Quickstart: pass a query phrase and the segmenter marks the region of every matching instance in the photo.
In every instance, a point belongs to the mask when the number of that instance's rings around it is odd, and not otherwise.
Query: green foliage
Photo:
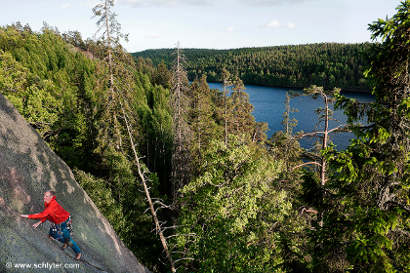
[[[212,101],[213,94],[206,81],[206,77],[204,75],[200,80],[196,80],[191,84],[192,96],[192,102],[190,114],[190,123],[192,127],[193,134],[192,149],[193,157],[199,160],[201,156],[202,150],[204,150],[213,139],[220,139],[222,135],[221,134],[220,127],[218,127],[217,122],[214,118],[216,115],[216,110],[217,106]]]
[[[287,192],[280,189],[278,178],[283,166],[282,162],[274,159],[262,148],[255,145],[248,145],[239,141],[237,137],[231,136],[227,147],[222,141],[212,141],[203,155],[200,168],[200,175],[182,189],[185,205],[181,213],[180,223],[183,227],[179,231],[180,236],[176,241],[179,247],[187,251],[187,256],[193,255],[195,262],[187,266],[186,272],[285,272],[285,263],[290,262],[293,251],[298,252],[297,247],[298,242],[293,234],[302,230],[304,225],[283,228],[283,225],[292,221],[294,212]],[[280,247],[285,240],[290,249],[286,251]]]
[[[126,223],[122,209],[120,205],[114,198],[111,189],[106,187],[106,182],[102,179],[97,178],[90,174],[80,170],[74,169],[74,174],[77,181],[80,185],[87,193],[93,201],[100,211],[109,221],[113,226],[114,230],[121,236],[126,227]]]
[[[152,75],[152,83],[154,84],[161,85],[164,87],[169,89],[171,86],[171,73],[167,68],[164,62],[161,62],[156,68]]]
[[[102,90],[94,90],[98,73],[97,64],[64,42],[61,37],[46,27],[42,35],[35,35],[29,29],[21,30],[14,26],[0,28],[0,82],[1,92],[15,104],[17,108],[40,134],[71,166],[84,166],[92,157],[93,144],[89,140],[94,133],[95,127],[92,122],[97,113],[99,99]]]
[[[233,83],[231,97],[230,95],[231,101],[230,109],[231,114],[228,116],[228,123],[230,128],[229,132],[236,135],[246,135],[250,140],[254,134],[256,134],[255,130],[256,128],[255,124],[255,120],[252,114],[254,107],[249,101],[249,96],[245,91],[244,93],[245,88],[243,82],[237,76],[232,79]]]
[[[160,185],[160,192],[165,195],[169,195],[171,190],[169,180],[171,172],[171,162],[173,147],[173,121],[169,104],[169,91],[160,86],[157,86],[147,89],[148,95],[148,104],[150,105],[150,109],[144,109],[144,111],[141,115],[141,123],[142,131],[146,133],[139,139],[140,151],[147,156],[146,164],[151,171],[157,173]],[[136,104],[140,102],[135,101]]]

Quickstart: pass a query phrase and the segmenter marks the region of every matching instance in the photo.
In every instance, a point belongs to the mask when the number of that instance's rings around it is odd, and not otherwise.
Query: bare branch
[[[310,165],[317,165],[321,167],[321,164],[317,162],[313,161],[312,162],[308,162],[300,164],[296,166],[291,169],[292,171],[303,166]]]
[[[158,200],[154,202],[153,205],[158,204],[160,204],[161,208],[166,208],[171,209],[171,206],[167,205],[166,205],[162,202]]]
[[[316,132],[311,132],[303,134],[296,135],[295,138],[298,139],[305,137],[312,137],[318,135],[326,133],[322,131],[314,131]]]
[[[302,208],[299,214],[302,215],[306,212],[307,213],[317,214],[318,212],[316,209],[303,207]]]
[[[191,261],[196,260],[194,258],[190,257],[185,257],[183,258],[182,258],[175,260],[175,264],[176,263],[183,260],[193,260]]]
[[[337,132],[350,132],[351,130],[350,131],[350,126],[348,125],[341,125],[339,126],[334,128],[328,131],[328,133]]]
[[[185,254],[187,253],[184,251],[171,251],[171,253],[180,254],[186,255]]]
[[[189,236],[195,237],[198,236],[194,233],[190,233],[186,234],[176,234],[170,235],[164,238],[168,238],[167,239],[169,238],[181,236],[186,236],[190,237]]]
[[[169,227],[165,227],[164,226],[163,231],[170,229],[175,229],[179,227],[186,226],[188,225],[174,225]]]

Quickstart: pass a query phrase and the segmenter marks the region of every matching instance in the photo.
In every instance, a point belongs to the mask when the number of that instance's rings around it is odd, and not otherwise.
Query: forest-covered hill
[[[352,91],[368,91],[369,89],[363,73],[369,62],[367,50],[371,47],[369,43],[355,44],[321,43],[317,44],[296,45],[253,48],[246,48],[223,50],[201,49],[183,49],[189,80],[200,78],[203,73],[207,76],[208,82],[221,81],[221,72],[224,67],[233,74],[237,73],[240,78],[247,84],[281,87],[303,88],[313,84],[330,89],[336,87]],[[154,65],[164,62],[170,68],[174,59],[173,49],[154,49],[131,54],[136,58],[141,57],[151,59]]]

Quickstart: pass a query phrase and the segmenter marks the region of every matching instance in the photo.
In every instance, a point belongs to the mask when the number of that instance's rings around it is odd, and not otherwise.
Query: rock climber
[[[25,214],[19,215],[24,218],[37,219],[41,220],[33,224],[33,227],[36,228],[42,223],[47,220],[52,223],[50,228],[49,235],[50,240],[51,237],[63,243],[62,249],[64,249],[70,246],[76,254],[75,258],[78,260],[81,258],[81,251],[77,244],[71,239],[71,233],[72,229],[71,222],[71,217],[69,213],[57,202],[56,197],[54,191],[49,190],[44,193],[44,204],[45,208],[43,212],[27,215]]]

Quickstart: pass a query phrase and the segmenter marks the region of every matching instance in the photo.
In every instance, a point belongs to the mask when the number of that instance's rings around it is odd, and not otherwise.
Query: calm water
[[[268,137],[277,131],[282,130],[283,127],[281,123],[283,119],[283,114],[285,110],[285,104],[286,92],[290,89],[246,85],[246,91],[249,95],[250,101],[254,107],[254,114],[256,121],[267,122],[269,126]],[[300,96],[291,99],[291,108],[296,108],[299,112],[293,113],[291,117],[298,119],[298,124],[294,131],[296,132],[300,131],[309,132],[317,129],[317,116],[314,111],[319,107],[322,107],[322,100],[318,98],[315,100],[308,96]],[[338,133],[331,136],[332,141],[340,148],[346,147],[353,136],[351,133]],[[369,102],[373,100],[372,95],[357,93],[344,93],[345,96],[357,99],[362,102]],[[334,118],[343,123],[346,121],[346,116],[339,110],[334,112]],[[315,142],[313,139],[306,138],[301,140],[301,145],[306,148]],[[210,88],[222,90],[222,84],[218,83],[209,83]],[[342,123],[330,122],[330,128],[336,127]],[[295,91],[302,93],[302,90]]]

